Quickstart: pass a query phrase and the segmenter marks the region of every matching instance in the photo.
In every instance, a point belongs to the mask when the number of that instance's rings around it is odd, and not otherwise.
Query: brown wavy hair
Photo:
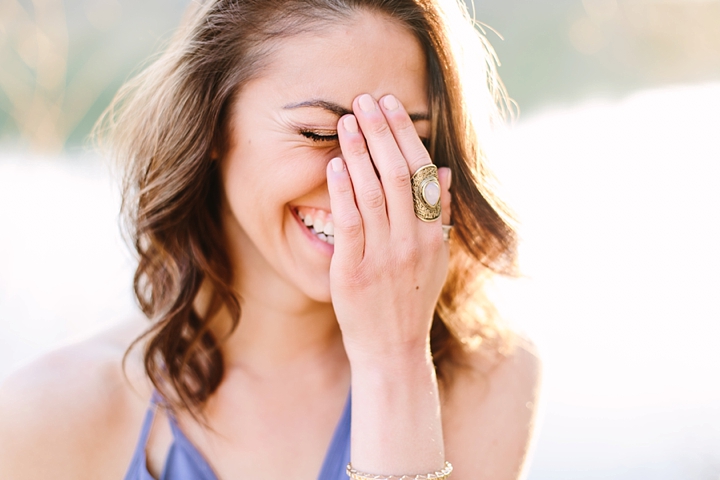
[[[215,155],[223,156],[227,143],[230,107],[243,85],[263,70],[279,41],[351,19],[360,9],[389,17],[403,25],[418,39],[426,55],[431,123],[429,152],[435,164],[452,169],[453,234],[448,278],[437,304],[431,331],[431,347],[439,377],[446,380],[463,349],[479,345],[497,353],[510,336],[500,323],[483,289],[486,280],[495,273],[514,274],[516,261],[516,237],[511,214],[494,194],[479,139],[509,105],[495,69],[496,59],[487,41],[471,24],[462,5],[451,0],[195,0],[165,53],[121,89],[95,128],[102,149],[109,151],[124,171],[122,211],[126,233],[139,258],[133,285],[139,306],[153,324],[138,340],[146,338],[144,360],[147,375],[172,406],[198,412],[223,379],[222,338],[215,338],[210,328],[221,307],[231,314],[233,331],[241,319],[240,297],[232,286],[233,273],[224,241],[220,212],[223,191]],[[201,287],[206,284],[211,292],[208,310],[199,313],[194,305]]]

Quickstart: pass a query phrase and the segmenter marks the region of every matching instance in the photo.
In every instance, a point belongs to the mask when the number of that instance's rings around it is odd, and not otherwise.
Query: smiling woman
[[[502,90],[492,67],[491,54],[453,0],[219,0],[194,3],[168,52],[121,91],[98,130],[124,172],[123,213],[139,260],[133,287],[149,326],[139,320],[46,357],[12,376],[0,391],[0,475],[4,478],[86,478],[167,479],[394,478],[398,476],[511,479],[521,475],[532,432],[539,379],[538,361],[528,343],[500,326],[482,291],[483,282],[493,273],[514,273],[515,237],[509,215],[490,189],[479,136],[498,111],[490,100]]]
[[[424,54],[418,41],[404,27],[391,19],[360,12],[343,25],[330,26],[312,34],[300,35],[276,48],[264,73],[247,83],[239,93],[231,108],[226,151],[221,169],[229,216],[222,222],[236,240],[231,245],[231,255],[239,260],[247,255],[255,260],[237,262],[240,266],[237,281],[244,283],[268,268],[285,283],[300,286],[305,296],[316,301],[330,302],[329,269],[334,247],[317,236],[329,224],[334,226],[326,178],[326,168],[331,159],[342,154],[337,131],[339,118],[353,119],[351,105],[358,92],[366,92],[375,99],[396,91],[400,101],[416,119],[417,135],[427,138],[430,132]],[[384,44],[395,45],[375,61],[368,61],[381,51]],[[310,232],[304,222],[312,224],[317,233]],[[267,284],[252,283],[264,291]]]

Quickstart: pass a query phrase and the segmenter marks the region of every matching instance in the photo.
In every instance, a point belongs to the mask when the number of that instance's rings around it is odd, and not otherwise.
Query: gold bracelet
[[[351,480],[445,480],[449,478],[453,468],[451,464],[446,461],[443,469],[430,474],[412,475],[403,475],[399,476],[395,475],[388,476],[384,475],[377,475],[366,473],[362,473],[354,469],[350,462],[347,466],[346,473]]]

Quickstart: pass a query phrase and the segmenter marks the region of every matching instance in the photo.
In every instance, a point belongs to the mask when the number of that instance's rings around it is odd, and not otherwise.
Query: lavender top
[[[216,475],[203,456],[182,432],[172,415],[168,415],[174,440],[169,450],[163,470],[158,480],[218,480]],[[348,396],[343,412],[337,425],[319,475],[318,480],[347,480],[345,469],[350,459],[350,429],[351,419],[350,396]],[[157,406],[157,396],[153,395],[152,403],[147,412],[144,420],[137,445],[128,470],[124,478],[126,480],[155,480],[147,470],[146,445]]]

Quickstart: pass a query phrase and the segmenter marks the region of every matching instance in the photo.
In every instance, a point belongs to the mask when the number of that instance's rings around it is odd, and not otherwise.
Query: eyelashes
[[[333,131],[322,131],[306,130],[302,129],[299,133],[303,136],[317,143],[328,142],[338,142],[338,137],[337,132]]]
[[[302,129],[298,132],[306,138],[311,140],[316,143],[331,142],[338,142],[338,135],[336,131],[319,131]],[[430,148],[430,140],[427,138],[420,138],[426,150]]]

